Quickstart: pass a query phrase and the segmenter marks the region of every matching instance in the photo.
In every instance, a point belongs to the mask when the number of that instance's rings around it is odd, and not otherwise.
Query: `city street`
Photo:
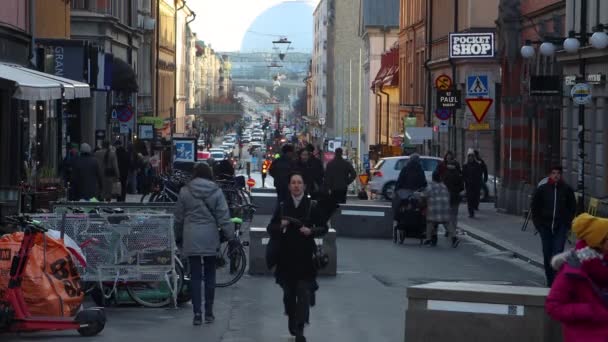
[[[465,236],[457,249],[449,248],[447,241],[441,241],[436,249],[419,246],[417,241],[411,240],[404,245],[395,245],[389,240],[366,240],[338,238],[338,275],[334,278],[320,278],[320,289],[317,296],[317,306],[312,309],[311,324],[306,333],[310,341],[358,342],[379,341],[403,341],[405,311],[407,306],[406,288],[411,285],[437,281],[473,282],[479,283],[541,286],[544,280],[540,269],[513,258],[508,252],[501,252],[484,244]],[[151,342],[202,340],[207,342],[290,341],[285,317],[282,310],[281,292],[272,277],[253,277],[246,274],[237,284],[229,288],[217,290],[215,307],[216,323],[195,328],[191,323],[192,315],[190,305],[176,309],[151,309],[136,307],[113,307],[107,309],[108,321],[105,329],[99,336],[88,339],[92,341],[126,341],[143,338]],[[3,335],[3,341],[33,341],[42,340],[51,342],[72,341],[77,332],[64,332],[26,335]],[[262,227],[268,223],[270,216],[258,216],[254,220],[253,226]]]

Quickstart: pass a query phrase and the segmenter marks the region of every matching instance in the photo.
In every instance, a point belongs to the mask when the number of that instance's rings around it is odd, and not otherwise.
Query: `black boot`
[[[292,336],[296,336],[297,334],[297,328],[295,318],[293,315],[289,315],[288,318],[288,327],[289,331]]]

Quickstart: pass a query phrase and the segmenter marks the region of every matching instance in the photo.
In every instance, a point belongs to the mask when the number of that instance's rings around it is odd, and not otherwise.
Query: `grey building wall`
[[[585,106],[585,191],[588,195],[599,198],[608,197],[608,170],[605,165],[608,157],[608,97],[608,83],[592,85],[592,103]],[[562,162],[566,179],[575,189],[579,173],[578,160],[578,106],[573,103],[570,96],[571,86],[564,85],[562,103]],[[580,56],[576,54],[559,53],[558,58],[563,64],[564,76],[573,75],[580,75],[579,66],[583,58],[586,65],[586,75],[600,73],[604,75],[608,75],[608,49],[597,50],[592,47],[583,47],[579,50]],[[592,28],[599,23],[608,23],[608,2],[602,1],[588,1],[587,22],[587,28],[580,28],[580,1],[567,0],[566,5],[566,31],[573,30],[577,32],[592,32]],[[599,4],[599,9],[595,6]]]
[[[359,0],[335,0],[334,40],[332,45],[334,66],[331,76],[331,80],[334,93],[332,104],[335,113],[334,117],[335,137],[342,137],[343,141],[356,141],[355,133],[350,133],[350,127],[357,127],[358,99],[357,84],[359,60],[359,53],[363,46],[363,42],[358,33],[358,21],[353,19],[359,17]]]

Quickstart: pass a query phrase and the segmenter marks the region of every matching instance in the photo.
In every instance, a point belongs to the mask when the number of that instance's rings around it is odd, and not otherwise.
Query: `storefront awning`
[[[16,65],[0,63],[0,79],[12,83],[13,91],[12,97],[20,100],[33,101],[40,101],[60,99],[62,98],[69,99],[90,97],[90,89],[88,84],[41,72]]]

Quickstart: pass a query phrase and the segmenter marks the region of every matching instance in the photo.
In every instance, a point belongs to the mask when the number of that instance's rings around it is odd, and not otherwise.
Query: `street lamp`
[[[548,56],[554,55],[555,51],[555,44],[561,43],[564,50],[568,53],[578,53],[580,47],[585,46],[588,42],[594,49],[603,49],[608,47],[608,35],[605,31],[608,27],[604,24],[599,24],[593,28],[594,33],[569,31],[567,38],[546,37],[543,41],[539,41],[533,42],[528,39],[520,51],[521,55],[524,59],[529,59],[534,57],[535,51],[532,44],[540,44],[539,51],[541,55]],[[580,104],[578,110],[578,173],[577,191],[580,193],[580,201],[578,204],[578,211],[583,213],[585,205],[585,182],[584,178],[585,172],[584,132],[585,122],[585,104]],[[580,17],[580,28],[587,28],[587,0],[581,0]],[[585,79],[586,69],[585,59],[581,59],[579,66],[580,77]]]

